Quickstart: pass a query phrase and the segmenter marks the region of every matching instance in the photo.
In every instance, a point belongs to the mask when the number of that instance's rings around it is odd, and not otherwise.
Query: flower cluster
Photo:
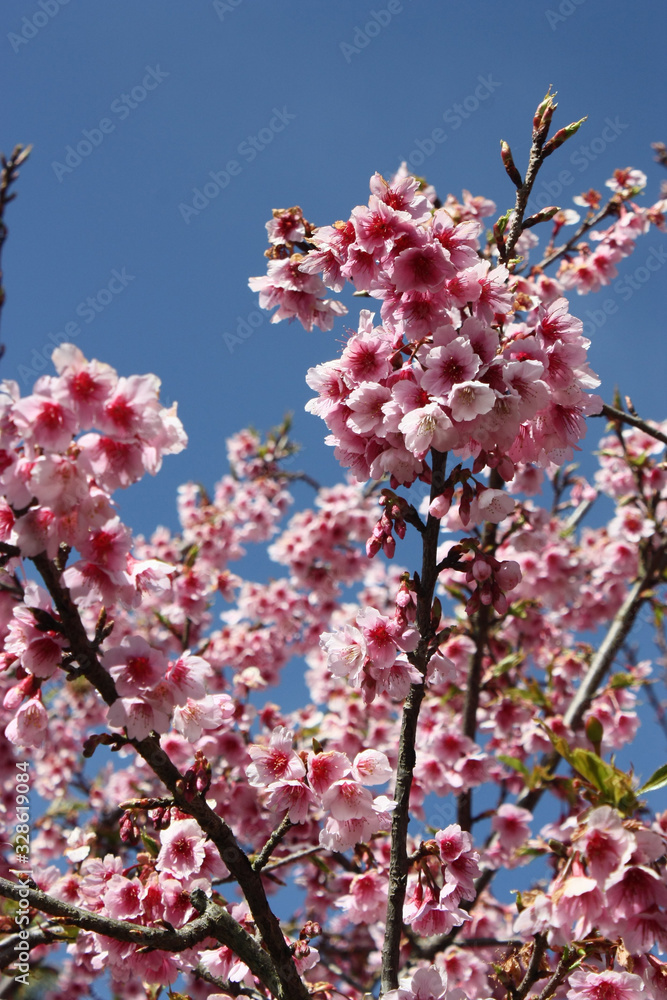
[[[250,784],[267,790],[266,804],[273,811],[287,814],[292,824],[304,823],[311,806],[317,806],[327,814],[326,822],[320,833],[320,844],[330,850],[342,851],[359,842],[364,842],[381,829],[387,829],[390,823],[390,813],[395,803],[384,795],[373,797],[367,787],[386,783],[394,773],[386,755],[380,751],[368,750],[358,753],[352,763],[346,754],[335,751],[310,751],[304,759],[292,749],[294,734],[282,726],[273,730],[268,747],[250,744],[249,753],[253,761],[246,770]]]

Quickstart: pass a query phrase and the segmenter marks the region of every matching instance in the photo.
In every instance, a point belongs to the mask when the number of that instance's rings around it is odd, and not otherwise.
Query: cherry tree
[[[605,186],[574,198],[580,212],[555,206],[527,215],[530,194],[543,162],[582,126],[583,119],[549,135],[556,103],[549,92],[536,110],[525,175],[502,142],[502,162],[515,192],[515,207],[484,231],[497,206],[482,196],[440,197],[404,166],[389,181],[375,173],[367,202],[333,225],[314,226],[297,207],[275,210],[268,224],[268,273],[249,282],[275,323],[287,318],[327,332],[348,309],[336,296],[349,283],[364,303],[339,357],[308,370],[309,411],[323,420],[345,478],[326,489],[295,469],[288,421],[265,436],[246,429],[228,439],[229,471],[210,494],[193,482],[178,490],[179,532],[158,527],[150,538],[134,537],[120,519],[117,496],[187,444],[175,407],[163,407],[156,375],[124,375],[66,343],[53,351],[54,374],[41,376],[28,397],[10,380],[0,390],[0,554],[2,862],[0,963],[14,997],[85,998],[99,981],[127,1000],[159,997],[384,1000],[638,1000],[667,997],[667,813],[650,809],[667,780],[667,764],[642,780],[618,767],[612,754],[636,739],[642,693],[655,702],[653,662],[638,657],[631,638],[639,620],[652,620],[661,643],[667,544],[667,423],[641,418],[630,401],[605,403],[587,359],[588,342],[566,296],[599,291],[652,225],[664,230],[666,201],[644,204],[645,174],[619,168]],[[303,662],[311,703],[289,712],[267,698],[294,657]],[[250,544],[266,545],[277,576],[261,584],[239,575]],[[572,461],[588,428],[606,423],[590,483]],[[27,152],[19,148],[3,165],[0,213]],[[298,479],[314,490],[313,506],[289,514]],[[588,512],[604,499],[614,513],[602,527],[587,525]],[[493,890],[499,872],[516,893]],[[541,249],[535,229],[544,222],[550,235]],[[35,816],[33,790],[46,806]]]

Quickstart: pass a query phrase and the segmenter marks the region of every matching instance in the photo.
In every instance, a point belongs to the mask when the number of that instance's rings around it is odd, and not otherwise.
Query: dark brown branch
[[[178,930],[163,928],[150,928],[123,920],[118,920],[92,912],[54,898],[41,891],[0,878],[0,895],[18,901],[26,897],[31,906],[39,911],[61,919],[68,925],[75,926],[120,941],[147,948],[175,952],[184,951],[212,938],[228,946],[246,963],[253,973],[277,996],[281,996],[281,986],[269,956],[224,908],[207,900],[205,912]]]
[[[566,957],[565,952],[560,960],[558,965],[554,973],[536,1000],[548,1000],[553,995],[569,973],[570,969],[570,960],[571,956]]]
[[[277,828],[273,831],[262,849],[252,862],[252,867],[254,871],[259,872],[266,866],[274,849],[280,842],[291,827],[293,825],[287,813]]]
[[[540,976],[540,967],[547,943],[545,935],[541,934],[535,935],[533,948],[526,972],[520,984],[513,993],[513,1000],[524,1000],[530,990]]]
[[[581,237],[608,216],[618,214],[619,200],[614,196],[607,204],[594,215],[585,220],[566,243],[546,254],[544,258],[536,265],[530,267],[531,273],[539,272],[555,261],[562,257],[575,248]],[[521,273],[527,269],[527,265],[520,269],[517,273]]]
[[[195,977],[213,985],[232,996],[245,996],[250,997],[254,1000],[265,1000],[264,994],[256,990],[242,985],[238,983],[232,983],[225,980],[210,973],[203,966],[199,965],[192,972]]]
[[[66,924],[79,927],[127,943],[179,952],[195,946],[208,937],[215,937],[213,920],[211,916],[199,917],[177,931],[164,928],[149,928],[123,920],[116,920],[98,913],[94,913],[55,898],[40,890],[28,888],[25,884],[15,883],[0,877],[0,895],[18,902],[26,897],[30,906],[43,913],[62,919]]]
[[[512,258],[514,249],[524,227],[524,218],[530,194],[543,160],[543,147],[547,139],[549,126],[547,121],[546,127],[534,128],[528,166],[523,184],[517,188],[516,194],[515,207],[511,217],[509,232],[499,245],[500,261],[507,265]]]
[[[25,162],[31,151],[31,146],[25,147],[17,145],[7,160],[3,154],[0,159],[2,167],[0,174],[0,315],[5,301],[5,292],[3,282],[3,274],[1,266],[1,260],[2,250],[8,234],[8,230],[4,220],[6,205],[16,197],[15,192],[11,192],[11,187],[18,178],[18,167]],[[4,345],[0,345],[0,358],[4,352]]]
[[[398,987],[398,973],[403,922],[402,917],[409,869],[406,842],[409,820],[409,801],[416,756],[415,749],[418,718],[424,694],[424,682],[411,685],[403,710],[394,798],[396,802],[392,818],[391,849],[386,929],[382,954],[382,988],[384,992]],[[440,521],[429,514],[422,537],[422,568],[417,594],[417,626],[421,635],[417,649],[410,657],[412,663],[425,676],[429,655],[429,646],[433,637],[432,604],[437,577],[437,549]],[[446,467],[446,455],[432,449],[432,481],[430,495],[431,502],[441,491]]]
[[[22,940],[26,941],[30,950],[39,946],[47,944],[58,943],[60,939],[56,929],[50,929],[43,927],[31,927],[27,932],[27,938],[22,938],[17,932],[5,937],[0,945],[0,969],[4,970],[12,963],[17,962],[17,951],[14,947]]]
[[[636,427],[663,444],[667,445],[667,434],[639,417],[604,403],[601,412],[591,416],[605,416],[608,420],[616,423],[621,422]]]
[[[321,488],[321,484],[307,473],[301,471],[295,472],[286,471],[281,469],[276,475],[276,479],[284,479],[294,481],[302,481],[311,486],[315,490],[319,492]]]

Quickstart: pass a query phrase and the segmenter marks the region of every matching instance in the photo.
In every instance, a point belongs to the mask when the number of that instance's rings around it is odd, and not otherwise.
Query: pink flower
[[[611,874],[605,885],[607,900],[617,917],[630,918],[657,905],[667,907],[667,887],[659,874],[651,868],[645,866],[633,865],[623,869],[617,870]]]
[[[284,779],[273,783],[268,786],[267,806],[274,811],[283,813],[287,811],[291,822],[295,824],[305,823],[310,806],[316,802],[315,794],[303,782],[295,779]]]
[[[616,870],[625,865],[630,858],[635,848],[635,836],[623,827],[620,813],[608,806],[602,806],[592,811],[587,817],[585,829],[577,835],[576,843],[586,860],[588,873],[601,884]]]
[[[116,728],[125,728],[129,739],[144,739],[152,732],[165,733],[169,730],[170,720],[168,714],[150,704],[142,698],[120,697],[109,708],[107,712],[107,721],[110,726]]]
[[[515,507],[515,502],[505,491],[496,489],[486,488],[472,501],[470,512],[470,516],[472,523],[478,524],[484,521],[498,524],[511,514]]]
[[[399,425],[399,431],[404,434],[406,448],[418,457],[423,458],[431,447],[445,453],[458,443],[458,435],[451,422],[438,403],[433,402],[422,408],[413,410],[404,416]]]
[[[166,672],[165,677],[174,693],[174,699],[177,705],[186,704],[188,699],[200,699],[206,694],[206,683],[214,672],[208,662],[201,657],[186,652],[178,659],[170,664]]]
[[[610,188],[613,192],[623,191],[632,188],[645,188],[647,181],[647,177],[641,170],[629,168],[615,170],[612,178],[606,181],[605,185]]]
[[[441,402],[445,402],[448,393],[458,383],[473,379],[480,367],[480,359],[474,352],[467,338],[459,336],[444,346],[434,347],[427,355],[424,361],[426,370],[421,381],[422,387]]]
[[[57,515],[65,514],[81,503],[89,494],[89,488],[84,474],[80,467],[68,457],[55,454],[47,454],[39,457],[34,463],[30,477],[30,486],[40,504],[47,506]]]
[[[440,243],[428,243],[421,247],[413,247],[403,251],[395,258],[391,278],[397,292],[428,292],[438,290],[447,279],[455,276],[456,270],[450,262],[446,253]]]
[[[292,748],[294,733],[284,727],[276,727],[271,735],[268,747],[253,744],[249,745],[248,750],[253,762],[245,770],[251,785],[258,787],[269,785],[277,780],[300,779],[305,775],[305,768],[301,759]]]
[[[107,912],[112,918],[122,920],[132,920],[140,915],[142,911],[142,905],[141,900],[143,887],[138,878],[129,879],[119,874],[113,874],[106,884],[106,890],[104,896],[104,905]]]
[[[336,632],[323,632],[320,637],[320,645],[327,656],[327,667],[334,675],[343,677],[349,674],[356,675],[362,666],[366,658],[366,644],[362,631],[350,625],[345,625]]]
[[[398,622],[381,615],[376,609],[367,607],[357,616],[357,622],[360,626],[367,645],[367,654],[378,669],[388,668],[392,666],[397,655],[397,648],[407,652],[415,650],[419,639],[419,634],[417,630],[411,627],[405,628]]]
[[[392,250],[397,240],[407,229],[406,223],[411,221],[409,213],[404,211],[399,212],[373,194],[369,199],[369,206],[358,206],[352,210],[351,219],[355,227],[357,244],[367,253],[374,253],[382,255]]]
[[[206,695],[197,699],[187,698],[186,705],[178,705],[174,708],[173,717],[174,728],[185,736],[188,741],[193,742],[199,739],[204,731],[213,731],[219,729],[225,721],[234,715],[234,704],[228,694]]]
[[[383,407],[391,398],[391,393],[388,388],[368,382],[364,382],[351,393],[346,402],[351,412],[347,420],[348,426],[358,434],[369,434],[380,430],[384,421]]]
[[[160,832],[161,848],[156,861],[156,868],[160,871],[164,871],[172,874],[178,878],[188,877],[200,870],[205,859],[205,838],[196,820],[191,819],[173,821],[166,830]]]
[[[643,1000],[648,995],[644,990],[644,984],[639,976],[624,972],[605,971],[601,973],[593,972],[587,972],[583,969],[577,969],[568,979],[570,987],[567,994],[567,1000]]]
[[[42,746],[47,733],[48,721],[47,713],[39,697],[34,697],[23,704],[19,709],[16,715],[7,726],[5,730],[5,735],[10,742],[20,746]]]
[[[113,647],[104,654],[103,661],[104,665],[114,679],[118,693],[123,696],[133,696],[152,690],[164,677],[167,666],[167,661],[162,653],[154,649],[141,636],[126,636],[120,646]]]
[[[335,905],[343,911],[351,922],[355,924],[365,923],[371,924],[384,919],[386,912],[388,884],[388,878],[375,870],[370,870],[361,874],[353,875],[347,893],[335,901]]]
[[[352,771],[354,777],[363,784],[367,786],[372,786],[385,783],[392,778],[394,772],[386,755],[380,751],[369,749],[358,753],[353,762]]]
[[[510,849],[521,846],[531,833],[529,825],[532,815],[529,811],[510,804],[506,803],[499,806],[492,820],[492,829],[499,834],[502,847]]]
[[[322,796],[322,804],[324,809],[331,813],[332,817],[338,820],[361,819],[370,819],[373,815],[373,799],[369,790],[353,779],[342,779],[335,782]]]
[[[605,908],[604,898],[594,879],[581,875],[572,875],[552,892],[552,917],[557,943],[566,943],[572,939],[579,940],[585,937],[595,927]]]
[[[401,979],[399,989],[391,990],[383,995],[383,1000],[466,1000],[463,991],[457,988],[448,990],[448,978],[446,972],[440,972],[434,965],[427,968],[420,968],[412,976]]]
[[[50,396],[37,394],[20,399],[15,405],[13,415],[17,428],[38,445],[46,450],[58,452],[66,450],[78,428],[76,419],[72,411]]]
[[[308,755],[308,779],[310,786],[317,795],[322,796],[333,783],[350,772],[350,761],[346,755],[337,751],[329,751],[321,753],[315,753],[311,751]],[[359,779],[358,774],[354,777]]]
[[[83,426],[93,426],[101,412],[104,403],[111,393],[118,380],[117,373],[109,365],[95,360],[88,362],[80,350],[72,344],[64,343],[52,352],[52,361],[60,377],[53,388],[54,394],[73,409]]]
[[[483,383],[475,381],[464,381],[455,385],[449,394],[447,401],[451,409],[453,420],[468,421],[473,420],[477,415],[486,413],[493,408],[496,400],[496,392],[489,386]]]
[[[118,440],[129,441],[136,437],[149,440],[161,431],[158,400],[160,381],[155,375],[150,375],[125,377],[120,378],[106,402],[98,420],[99,430]]]

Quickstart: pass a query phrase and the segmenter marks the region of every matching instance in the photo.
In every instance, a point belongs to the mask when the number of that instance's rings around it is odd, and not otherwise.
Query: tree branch
[[[291,827],[293,825],[287,813],[280,824],[272,833],[262,849],[252,862],[252,867],[254,871],[259,872],[266,866],[274,849],[280,842]]]
[[[529,268],[532,273],[543,270],[549,265],[573,249],[581,238],[584,235],[606,217],[611,215],[618,214],[619,201],[614,196],[598,213],[583,222],[573,235],[566,243],[550,252],[536,265]],[[516,272],[521,273],[526,270],[527,264]]]
[[[409,867],[406,843],[409,820],[409,800],[416,757],[415,748],[418,717],[424,694],[424,682],[412,684],[404,705],[399,746],[396,782],[394,796],[396,803],[392,818],[391,849],[386,927],[382,956],[382,988],[384,992],[398,987],[398,970],[400,958],[400,945],[403,923],[402,919]],[[437,546],[440,527],[440,521],[429,514],[422,536],[422,570],[417,593],[417,622],[420,638],[417,650],[410,657],[412,663],[425,676],[429,656],[428,648],[433,636],[432,604],[437,576]],[[447,455],[432,449],[432,481],[430,495],[431,502],[441,491],[444,480]]]
[[[621,422],[636,427],[663,444],[667,445],[667,434],[637,416],[607,404],[603,404],[602,411],[598,414],[590,415],[598,417],[605,416],[610,421],[616,423]]]
[[[546,949],[547,940],[545,935],[541,934],[535,935],[533,948],[526,972],[520,984],[513,993],[513,1000],[524,1000],[531,988],[540,976],[540,967],[542,959]]]
[[[18,167],[25,162],[31,151],[31,146],[25,147],[17,145],[7,160],[3,154],[0,159],[2,166],[0,174],[0,315],[4,306],[5,294],[3,282],[3,274],[1,266],[1,260],[2,250],[8,234],[8,230],[4,218],[6,205],[16,197],[15,192],[11,192],[12,185],[18,178]],[[0,344],[0,358],[4,352],[4,345]]]

